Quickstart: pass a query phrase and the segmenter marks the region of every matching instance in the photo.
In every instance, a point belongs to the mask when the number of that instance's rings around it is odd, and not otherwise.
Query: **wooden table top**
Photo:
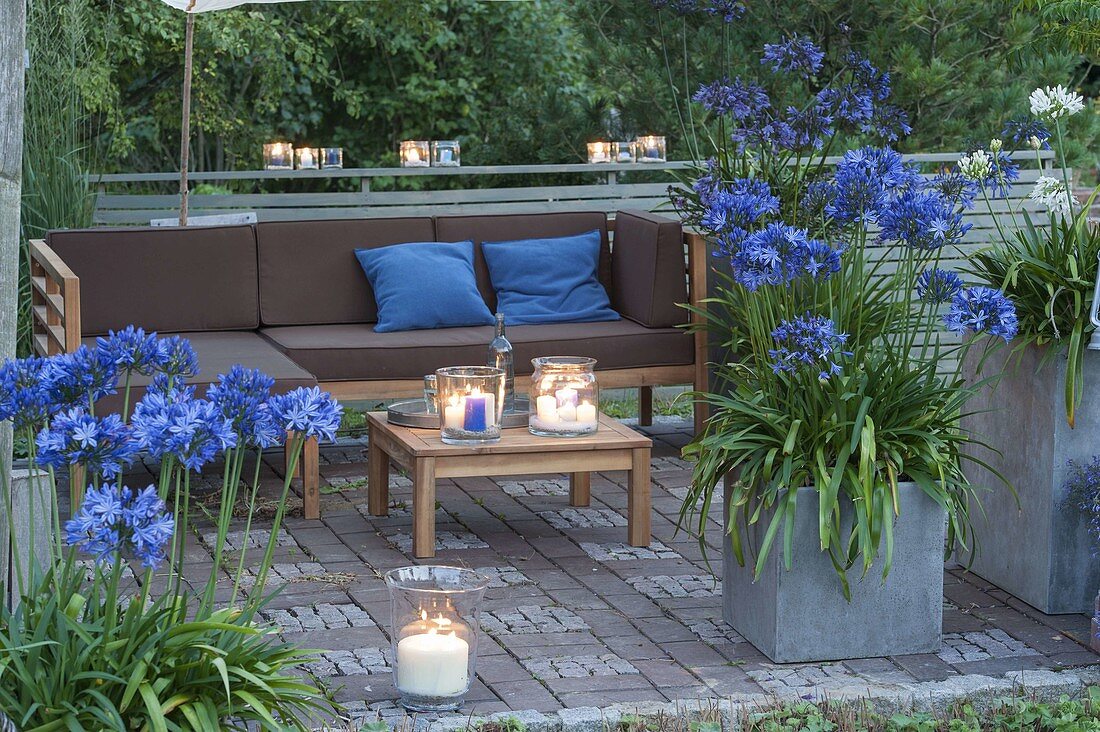
[[[418,457],[443,457],[476,454],[498,454],[648,448],[652,445],[651,440],[617,421],[601,413],[599,419],[599,429],[591,435],[566,438],[541,437],[532,434],[525,428],[504,429],[498,442],[476,445],[450,445],[442,442],[439,429],[420,429],[391,424],[387,421],[386,412],[370,412],[367,417],[371,426],[382,431]]]

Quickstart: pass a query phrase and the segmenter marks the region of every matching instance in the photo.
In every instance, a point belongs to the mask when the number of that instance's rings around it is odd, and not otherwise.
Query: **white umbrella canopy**
[[[227,9],[246,4],[271,4],[281,2],[300,2],[306,0],[161,0],[166,4],[187,14],[186,28],[183,91],[183,105],[181,139],[180,206],[179,226],[187,226],[188,192],[187,176],[189,161],[189,130],[192,69],[194,14]]]

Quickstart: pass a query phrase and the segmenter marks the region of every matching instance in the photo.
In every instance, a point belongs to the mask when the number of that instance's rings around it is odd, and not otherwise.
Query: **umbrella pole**
[[[182,107],[183,105],[181,132],[180,183],[180,203],[179,226],[187,226],[188,206],[188,183],[190,108],[192,73],[194,14],[187,11],[186,19],[184,73],[182,97]],[[191,0],[188,11],[194,6],[194,0]]]

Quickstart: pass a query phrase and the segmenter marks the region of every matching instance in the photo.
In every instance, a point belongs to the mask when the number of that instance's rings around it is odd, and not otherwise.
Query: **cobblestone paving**
[[[571,529],[604,527],[627,526],[627,521],[624,516],[612,510],[591,508],[566,508],[561,510],[540,512],[539,515],[555,528],[562,529]]]
[[[572,611],[561,607],[543,607],[535,605],[518,606],[514,611],[490,611],[482,614],[481,623],[483,630],[494,635],[541,634],[586,630],[590,629],[584,620]]]
[[[973,674],[993,676],[1026,669],[1054,669],[1096,663],[1100,658],[1088,650],[1089,617],[1043,615],[956,565],[945,566],[944,643],[938,653],[815,664],[774,665],[722,619],[721,585],[710,573],[721,575],[720,506],[716,499],[710,518],[706,564],[695,537],[674,530],[692,469],[678,454],[689,439],[687,424],[662,422],[644,430],[653,438],[653,542],[645,550],[626,547],[625,473],[594,473],[590,508],[569,507],[567,475],[439,480],[437,488],[438,557],[419,561],[411,557],[410,480],[396,472],[390,475],[392,508],[388,517],[369,516],[364,478],[368,473],[365,439],[322,448],[323,520],[305,521],[293,500],[268,586],[286,585],[264,616],[290,638],[300,635],[307,646],[330,649],[312,670],[330,683],[355,717],[391,719],[401,717],[388,659],[390,602],[382,575],[391,568],[419,563],[468,566],[485,574],[491,587],[482,606],[478,672],[461,714],[483,714],[713,698],[746,693],[818,698],[833,690],[903,685]],[[281,491],[281,453],[265,453],[261,496],[271,503]],[[198,542],[184,553],[200,579],[211,560],[206,544]],[[257,529],[270,529],[270,518],[256,517]],[[199,537],[211,530],[198,517]],[[265,542],[268,535],[253,532],[254,541]],[[135,474],[133,485],[150,476]]]
[[[377,627],[371,616],[353,603],[342,604],[320,603],[316,605],[298,606],[285,609],[272,609],[261,611],[260,615],[266,621],[277,625],[282,631],[291,633],[342,628],[364,628]]]
[[[323,577],[327,574],[326,570],[321,564],[314,562],[277,562],[272,564],[267,576],[265,588],[272,589],[289,582],[299,582],[315,578]],[[255,567],[245,567],[241,577],[240,586],[246,590],[251,588],[258,577]]]
[[[267,529],[253,529],[248,532],[246,543],[245,530],[234,530],[226,533],[223,549],[230,551],[239,551],[247,544],[248,549],[266,548],[271,536],[271,531]],[[276,547],[301,549],[296,540],[284,529],[280,529],[276,536]],[[216,531],[208,531],[201,534],[202,542],[212,549],[216,548],[217,536]]]
[[[627,674],[640,674],[639,670],[631,663],[613,654],[566,656],[543,659],[534,659],[522,661],[522,665],[538,679],[571,678],[580,678],[596,676],[615,676]]]
[[[636,547],[623,543],[603,543],[581,542],[580,546],[589,556],[598,561],[617,561],[647,559],[676,559],[680,558],[677,553],[659,541],[654,541],[647,547]]]

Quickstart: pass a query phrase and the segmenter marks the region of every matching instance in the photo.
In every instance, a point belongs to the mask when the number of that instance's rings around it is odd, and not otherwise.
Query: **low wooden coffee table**
[[[387,516],[389,463],[391,459],[411,474],[414,485],[413,502],[413,555],[419,559],[435,556],[435,528],[436,478],[445,478],[567,472],[570,476],[570,506],[590,505],[590,473],[594,471],[625,470],[629,472],[628,497],[628,541],[633,546],[649,546],[651,526],[650,464],[651,440],[601,413],[598,431],[590,436],[571,438],[550,438],[531,435],[526,429],[505,429],[499,442],[485,445],[459,446],[443,444],[438,430],[414,429],[388,423],[385,411],[368,414],[369,446],[368,496],[370,514],[377,516]]]

